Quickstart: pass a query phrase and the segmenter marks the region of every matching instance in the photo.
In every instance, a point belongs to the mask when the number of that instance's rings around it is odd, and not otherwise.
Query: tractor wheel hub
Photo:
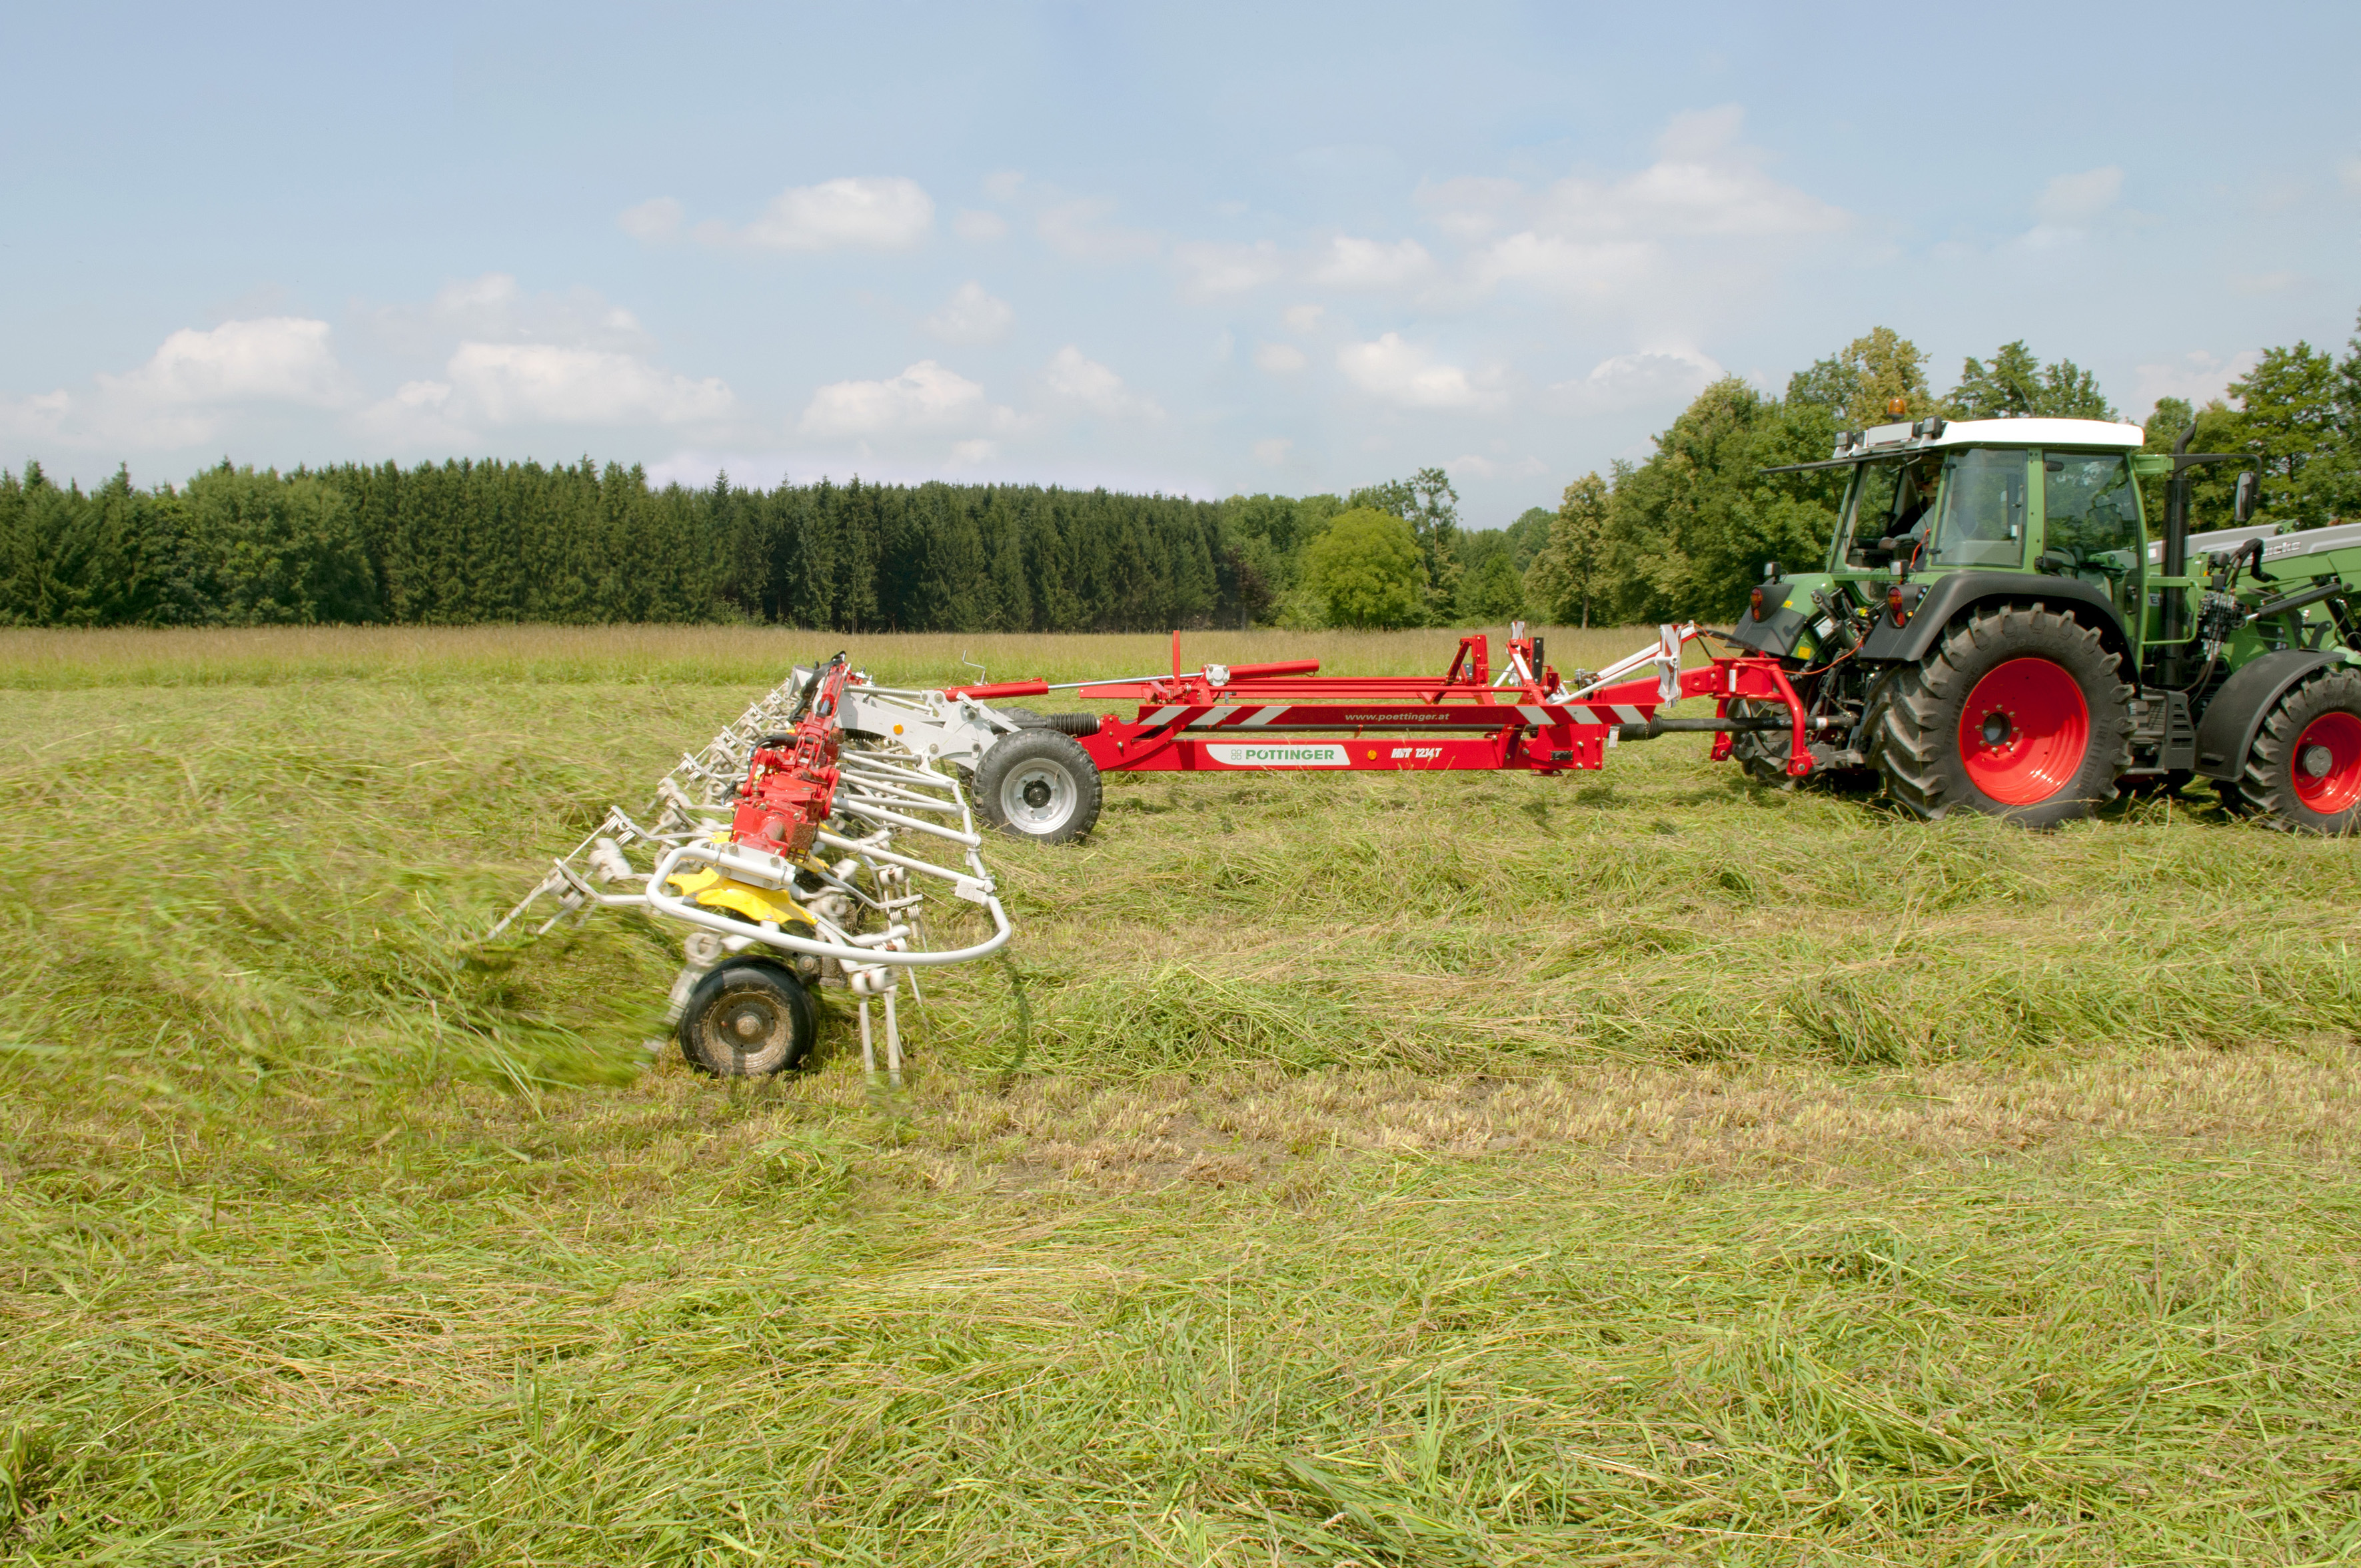
[[[2323,779],[2331,770],[2334,761],[2333,753],[2326,745],[2313,744],[2303,748],[2300,759],[2300,765],[2306,775],[2313,779]]]
[[[770,1032],[770,1022],[762,1009],[746,1005],[736,1011],[729,1022],[730,1032],[741,1041],[751,1043],[763,1037]]]
[[[2088,753],[2092,726],[2089,707],[2074,676],[2059,663],[2035,654],[2006,660],[1987,672],[1971,690],[1957,727],[1960,762],[1968,783],[1991,800],[2006,806],[2037,805],[2052,797],[2073,783]]]

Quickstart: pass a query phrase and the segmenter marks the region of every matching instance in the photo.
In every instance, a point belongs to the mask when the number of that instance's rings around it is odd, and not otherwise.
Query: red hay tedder
[[[857,685],[847,688],[848,725],[928,746],[974,770],[978,809],[985,820],[1023,836],[1056,841],[1082,836],[1098,814],[1098,773],[1315,770],[1520,770],[1546,774],[1602,768],[1606,750],[1620,741],[1681,731],[1717,731],[1713,758],[1725,759],[1738,732],[1786,730],[1789,774],[1801,777],[1814,769],[1806,739],[1814,722],[1778,660],[1749,653],[1717,657],[1684,670],[1684,646],[1708,633],[1694,625],[1660,628],[1657,642],[1598,672],[1576,672],[1571,685],[1545,663],[1541,641],[1512,626],[1502,670],[1492,669],[1487,635],[1466,635],[1441,677],[1318,675],[1316,661],[1181,670],[1177,632],[1171,674],[1062,684],[1029,681],[972,685],[935,694],[890,693]],[[1069,689],[1083,700],[1136,700],[1132,718],[1082,713],[1043,715],[994,705]],[[881,724],[855,709],[939,695],[942,711]],[[1683,698],[1713,698],[1713,717],[1661,717],[1658,709]],[[1014,727],[961,733],[975,722]]]

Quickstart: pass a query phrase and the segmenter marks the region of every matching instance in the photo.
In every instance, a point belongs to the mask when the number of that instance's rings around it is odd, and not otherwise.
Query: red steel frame
[[[1137,699],[1136,718],[1106,718],[1079,742],[1103,771],[1526,770],[1544,774],[1603,768],[1605,752],[1627,726],[1646,727],[1664,705],[1681,697],[1714,697],[1716,718],[1726,718],[1731,700],[1742,697],[1780,704],[1788,713],[1791,749],[1786,771],[1798,778],[1812,771],[1804,706],[1777,661],[1755,656],[1718,657],[1667,682],[1669,660],[1645,676],[1565,696],[1555,670],[1537,665],[1537,639],[1510,637],[1510,681],[1493,685],[1486,635],[1466,636],[1442,678],[1319,676],[1317,661],[1180,672],[1176,632],[1173,675],[1085,684],[1076,688],[1083,699]],[[950,694],[983,700],[1048,694],[1045,682],[1014,682],[964,688]],[[1693,626],[1664,630],[1670,654],[1698,633]],[[1716,731],[1711,755],[1718,762],[1730,755],[1731,731]]]

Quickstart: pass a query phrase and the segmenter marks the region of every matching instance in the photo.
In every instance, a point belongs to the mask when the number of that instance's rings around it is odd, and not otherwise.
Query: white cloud
[[[1524,189],[1517,181],[1504,178],[1467,176],[1420,186],[1414,199],[1428,210],[1434,224],[1450,236],[1466,243],[1477,243],[1496,234],[1503,223],[1503,214],[1511,214],[1524,202]]]
[[[451,450],[470,445],[477,440],[474,431],[459,419],[452,402],[453,387],[447,382],[422,379],[405,383],[392,395],[359,411],[354,422],[361,432],[385,447],[404,450]]]
[[[914,181],[901,177],[846,177],[786,190],[770,203],[763,214],[740,230],[716,224],[699,225],[697,237],[711,243],[736,243],[785,252],[815,252],[839,248],[899,250],[916,247],[932,232],[934,200]]]
[[[1007,222],[998,214],[983,210],[965,209],[955,214],[951,225],[954,232],[961,238],[973,242],[992,242],[1004,237],[1007,232]]]
[[[1069,345],[1058,351],[1044,373],[1045,382],[1053,396],[1098,414],[1115,417],[1137,416],[1152,420],[1162,418],[1162,410],[1151,400],[1128,390],[1119,375],[1107,367],[1085,357],[1076,345]]]
[[[211,442],[237,411],[267,407],[328,409],[348,406],[358,394],[332,351],[328,323],[306,318],[274,316],[226,322],[212,330],[184,329],[170,334],[144,364],[120,375],[98,374],[93,393],[79,394],[62,389],[0,406],[0,425],[23,436],[76,446],[174,448]]]
[[[1338,349],[1337,366],[1351,382],[1366,393],[1405,408],[1441,409],[1471,407],[1478,401],[1478,394],[1467,373],[1460,367],[1435,362],[1427,351],[1404,342],[1398,333],[1386,333],[1374,342],[1345,345]]]
[[[959,466],[973,466],[990,462],[999,455],[999,444],[992,440],[980,438],[955,442],[950,449],[952,462]]]
[[[62,389],[21,399],[0,400],[0,437],[30,444],[57,443],[76,445],[93,444],[70,424],[75,401],[71,394]]]
[[[1251,452],[1257,461],[1269,466],[1276,467],[1285,464],[1295,443],[1290,438],[1273,437],[1253,443]]]
[[[1602,294],[1619,292],[1651,277],[1661,263],[1658,247],[1647,242],[1629,240],[1583,241],[1525,231],[1510,236],[1485,247],[1473,260],[1477,281],[1487,285],[1504,280],[1529,281],[1577,291]]]
[[[1021,171],[1004,170],[992,172],[985,177],[983,185],[986,194],[995,200],[1005,202],[1013,200],[1022,192],[1026,178]]]
[[[379,339],[400,353],[441,355],[454,340],[492,343],[551,343],[643,354],[653,347],[653,340],[631,312],[610,302],[596,291],[582,286],[565,291],[525,291],[513,275],[496,272],[445,283],[426,304],[384,307],[363,313],[363,320]]]
[[[1324,316],[1324,307],[1315,303],[1305,303],[1290,307],[1282,313],[1282,319],[1290,330],[1305,334],[1311,334],[1319,328]]]
[[[1160,248],[1160,240],[1151,233],[1104,225],[1102,221],[1114,210],[1111,203],[1084,200],[1061,203],[1042,211],[1037,222],[1038,234],[1049,247],[1072,258],[1094,262],[1114,262],[1142,259],[1154,256]]]
[[[1334,237],[1312,272],[1312,280],[1327,287],[1349,289],[1395,289],[1416,283],[1432,274],[1435,268],[1431,254],[1413,238],[1391,243],[1341,236]]]
[[[1257,367],[1268,373],[1283,374],[1300,371],[1305,367],[1308,359],[1301,350],[1290,345],[1267,343],[1258,345],[1254,354],[1254,360]]]
[[[734,400],[730,389],[717,378],[696,380],[655,367],[636,356],[603,350],[547,345],[467,342],[460,345],[446,367],[455,403],[493,423],[538,422],[613,424],[645,422],[677,424],[716,420],[730,411]]]
[[[1218,244],[1189,244],[1175,247],[1174,257],[1184,271],[1186,291],[1193,296],[1206,298],[1246,292],[1279,280],[1287,274],[1288,264],[1274,244],[1267,240],[1249,245]]]
[[[2052,178],[2034,204],[2035,214],[2043,224],[2058,227],[2083,227],[2119,202],[2124,180],[2124,170],[2113,165]]]
[[[2191,351],[2174,360],[2139,365],[2136,369],[2134,400],[2126,406],[2132,409],[2150,409],[2163,397],[2177,397],[2198,408],[2213,399],[2222,397],[2229,382],[2242,378],[2260,362],[2260,351],[2245,348],[2224,358],[2202,350]]]
[[[807,434],[834,438],[863,438],[909,431],[1007,428],[1016,422],[1013,411],[989,403],[983,388],[932,360],[921,360],[894,378],[881,380],[849,380],[822,386],[814,393],[800,420],[800,429]]]
[[[945,341],[963,345],[986,345],[998,342],[1006,333],[1014,319],[1014,310],[1007,302],[988,293],[978,281],[970,281],[961,285],[941,309],[926,318],[922,324],[928,333]]]
[[[1835,232],[1850,224],[1850,214],[1767,174],[1764,154],[1741,143],[1742,112],[1736,104],[1676,115],[1659,137],[1656,161],[1621,180],[1572,175],[1529,197],[1514,181],[1465,178],[1422,188],[1417,196],[1444,231],[1471,241],[1521,228],[1539,237],[1580,240],[1762,239]]]
[[[684,215],[682,204],[672,197],[658,197],[628,208],[618,215],[618,225],[627,235],[650,242],[670,239],[678,233]]]
[[[102,389],[136,403],[181,407],[248,401],[280,401],[325,408],[349,400],[349,386],[329,346],[330,329],[326,322],[283,316],[229,322],[207,332],[186,328],[170,334],[146,364],[120,377],[98,376]]]
[[[1706,386],[1727,373],[1713,358],[1693,349],[1676,347],[1617,356],[1598,363],[1584,377],[1554,385],[1551,391],[1569,395],[1584,411],[1605,412],[1629,409],[1685,404]]]

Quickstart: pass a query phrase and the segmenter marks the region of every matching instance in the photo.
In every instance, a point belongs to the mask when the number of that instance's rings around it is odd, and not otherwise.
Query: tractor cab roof
[[[1839,433],[1835,455],[1824,461],[1764,469],[1763,473],[1781,473],[1835,467],[1921,452],[1964,446],[2136,450],[2144,445],[2146,437],[2142,427],[2125,422],[2066,418],[2018,418],[1951,421],[1932,417],[1911,422],[1897,422]]]

